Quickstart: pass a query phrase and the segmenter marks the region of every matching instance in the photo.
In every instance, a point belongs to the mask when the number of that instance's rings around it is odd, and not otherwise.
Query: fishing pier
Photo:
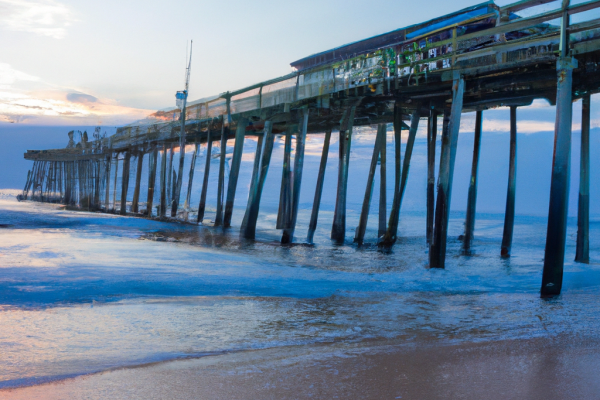
[[[276,228],[281,229],[281,243],[294,241],[307,134],[326,134],[306,241],[311,244],[317,223],[331,135],[339,134],[339,163],[335,206],[330,239],[343,245],[346,231],[346,202],[353,127],[378,126],[355,243],[363,244],[375,176],[380,159],[379,247],[390,248],[396,241],[399,221],[418,125],[427,122],[427,198],[426,239],[429,245],[429,267],[444,269],[453,174],[462,112],[476,112],[475,141],[462,252],[470,255],[475,224],[478,172],[483,112],[489,108],[510,107],[510,155],[504,231],[499,255],[509,258],[514,228],[518,107],[530,105],[535,99],[545,99],[556,107],[555,138],[545,255],[541,288],[542,297],[558,295],[561,290],[565,252],[571,149],[572,102],[583,101],[579,207],[576,261],[589,262],[589,157],[590,95],[600,91],[600,18],[571,24],[571,17],[600,8],[600,0],[572,4],[568,1],[526,0],[499,8],[492,0],[445,16],[309,56],[290,64],[296,72],[244,88],[188,103],[186,97],[179,108],[154,113],[146,119],[118,129],[115,135],[91,141],[71,142],[66,149],[26,151],[25,158],[35,163],[29,172],[22,198],[37,201],[58,202],[79,208],[168,220],[189,218],[183,204],[189,205],[192,190],[181,194],[185,174],[192,181],[197,151],[192,155],[191,171],[184,171],[185,144],[206,145],[206,164],[195,223],[204,222],[210,172],[218,174],[218,191],[214,226],[230,227],[235,201],[248,201],[239,234],[246,239],[254,239],[263,188],[268,176],[275,135],[285,136],[283,171]],[[235,199],[245,137],[256,136],[258,141],[248,199]],[[393,200],[390,212],[386,209],[386,128],[392,122],[394,131]],[[436,195],[435,146],[439,121],[442,127],[441,148]],[[219,171],[209,171],[214,141],[220,142]],[[549,3],[558,3],[555,9],[524,17],[519,14]],[[225,179],[227,141],[234,143],[229,176]],[[148,191],[140,194],[144,158],[147,162]],[[129,182],[131,161],[137,163],[135,182]],[[408,140],[402,155],[401,130],[408,130]],[[118,175],[122,176],[120,198],[116,199]],[[153,204],[156,190],[159,194],[160,204]]]

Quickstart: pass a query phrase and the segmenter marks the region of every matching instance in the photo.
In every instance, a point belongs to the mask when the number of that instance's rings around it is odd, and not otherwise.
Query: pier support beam
[[[432,106],[428,120],[427,135],[427,197],[426,234],[426,238],[427,244],[430,244],[432,239],[434,219],[435,197],[435,164],[436,146],[437,126],[438,112]]]
[[[386,230],[387,214],[387,170],[386,166],[387,158],[386,153],[387,155],[387,124],[379,124],[378,129],[382,129],[382,135],[380,149],[380,155],[379,159],[380,163],[380,188],[378,220],[379,224],[378,229],[378,239],[385,235]]]
[[[139,203],[140,189],[142,173],[143,163],[143,153],[140,149],[137,156],[136,179],[133,196],[132,203],[132,213],[139,213]]]
[[[273,142],[274,138],[272,132],[272,125],[271,121],[265,121],[263,137],[259,141],[256,158],[260,159],[258,169],[258,175],[256,180],[253,176],[246,213],[242,225],[241,232],[243,237],[247,239],[255,239],[256,225],[260,207],[260,202],[270,163],[273,147]],[[261,149],[259,153],[259,148]]]
[[[234,151],[232,157],[231,167],[227,189],[227,196],[225,206],[223,225],[226,229],[231,226],[231,222],[239,173],[243,151],[246,127],[248,123],[248,118],[240,118],[237,123],[236,136],[235,135]]]
[[[223,226],[223,214],[224,192],[224,187],[225,183],[224,178],[226,158],[226,152],[227,140],[229,133],[229,123],[226,123],[224,119],[221,116],[222,128],[221,132],[220,153],[220,160],[218,182],[217,207],[215,219],[214,226]]]
[[[431,268],[445,268],[445,262],[447,238],[447,233],[449,218],[454,167],[459,133],[464,91],[465,87],[465,82],[463,76],[455,76],[453,83],[453,94],[451,110],[444,109],[444,126],[442,140],[442,147],[438,185],[437,202],[435,210],[435,222],[431,246],[429,251],[430,265]]]
[[[362,246],[364,239],[368,220],[368,216],[370,209],[371,201],[373,190],[373,186],[377,165],[381,151],[382,144],[385,145],[384,140],[385,140],[386,124],[379,124],[375,141],[373,151],[370,167],[367,179],[367,183],[366,187],[358,226],[355,231],[355,235],[354,242]]]
[[[210,127],[209,125],[207,132],[207,145],[205,165],[203,180],[203,185],[202,187],[199,205],[198,212],[197,222],[200,223],[203,221],[205,212],[206,202],[208,187],[210,172],[210,167],[212,155],[212,140]]]
[[[291,197],[292,186],[291,175],[291,149],[292,131],[296,129],[296,125],[292,126],[288,126],[285,135],[282,176],[280,192],[280,197],[277,220],[276,223],[276,229],[282,229],[285,227],[286,219],[289,209],[289,204]]]
[[[331,235],[331,239],[338,244],[343,244],[345,239],[346,223],[346,208],[347,186],[350,157],[351,142],[355,111],[358,104],[347,106],[340,122],[339,141],[339,159],[338,180],[336,201],[333,221]]]
[[[482,111],[477,111],[476,116],[474,138],[473,160],[472,161],[471,177],[469,186],[466,216],[465,227],[465,231],[463,239],[462,252],[465,255],[471,255],[472,253],[471,247],[474,234],[474,228],[476,215],[476,211],[478,170],[480,155],[480,149],[482,129]]]
[[[126,215],[127,194],[128,190],[129,183],[130,165],[131,152],[126,150],[124,157],[123,163],[122,180],[121,200],[120,207],[120,215]]]
[[[570,57],[561,57],[557,62],[557,72],[558,76],[554,149],[547,234],[541,291],[542,297],[552,296],[560,294],[562,286],[567,221],[570,169],[572,111],[572,70],[577,67],[577,60]]]
[[[148,218],[152,218],[153,214],[153,203],[155,188],[156,176],[156,172],[158,156],[158,149],[156,145],[153,145],[149,157],[148,188],[146,206],[146,211]]]
[[[110,207],[110,176],[112,160],[113,153],[111,152],[110,152],[106,159],[105,174],[106,174],[105,193],[105,212],[109,212],[108,211]]]
[[[116,207],[117,185],[118,177],[119,157],[119,153],[115,153],[115,169],[113,187],[113,200],[112,202],[113,206],[112,210],[116,213],[117,208]]]
[[[173,196],[172,198],[173,188],[175,184],[172,179],[173,175],[172,171],[173,171],[174,146],[172,142],[170,145],[170,150],[168,164],[166,173],[167,175],[167,209],[170,209],[172,206]]]
[[[582,98],[581,146],[580,159],[580,175],[578,205],[578,223],[576,252],[575,261],[583,263],[589,263],[589,190],[590,180],[589,176],[590,162],[589,143],[590,137],[590,111],[591,99],[589,94]]]
[[[168,184],[166,171],[167,165],[167,145],[163,144],[161,159],[160,182],[160,202],[159,217],[163,218],[166,216],[167,204],[168,200],[167,199]]]
[[[292,243],[297,219],[299,201],[301,186],[304,158],[304,153],[308,124],[309,112],[308,108],[304,108],[299,127],[299,131],[296,137],[296,146],[294,158],[294,164],[292,188],[289,214],[288,212],[285,228],[282,235],[281,244],[287,244]]]
[[[516,114],[517,108],[516,106],[510,106],[510,151],[509,172],[505,216],[503,236],[501,248],[501,257],[510,257],[511,251],[514,227],[515,211],[516,183],[516,171],[517,167],[516,163],[517,143],[517,118]]]
[[[384,247],[390,247],[396,242],[400,211],[404,193],[405,192],[409,171],[411,158],[415,139],[420,119],[420,112],[421,106],[418,104],[411,117],[411,123],[401,175],[399,191],[395,193],[387,231],[379,244]],[[398,110],[400,120],[400,124],[402,123],[401,118],[401,111]]]
[[[316,230],[321,199],[327,162],[329,150],[331,134],[331,130],[327,130],[325,134],[323,147],[315,192],[311,216],[308,229],[307,240],[308,243],[313,243],[314,235]]]
[[[195,143],[195,147],[191,162],[188,181],[188,185],[187,190],[186,199],[184,203],[184,207],[189,210],[191,203],[191,198],[193,182],[197,156],[199,151],[199,143]]]

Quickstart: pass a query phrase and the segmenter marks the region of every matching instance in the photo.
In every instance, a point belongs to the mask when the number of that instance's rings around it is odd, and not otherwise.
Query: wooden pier
[[[25,158],[34,161],[21,198],[38,201],[59,202],[85,210],[97,210],[165,219],[178,218],[187,220],[191,186],[181,205],[182,180],[187,176],[191,185],[198,146],[206,145],[206,167],[201,187],[192,189],[201,192],[197,223],[203,223],[210,172],[218,175],[218,197],[214,226],[230,227],[236,201],[236,190],[245,136],[259,137],[246,209],[240,232],[244,238],[254,239],[261,198],[270,165],[274,135],[285,134],[284,162],[277,227],[282,230],[281,243],[290,243],[294,240],[307,134],[326,133],[307,239],[311,243],[317,223],[331,134],[338,134],[340,144],[336,202],[331,231],[331,240],[343,244],[346,236],[346,201],[353,127],[378,126],[363,204],[355,241],[363,243],[378,159],[382,178],[385,174],[385,124],[393,123],[395,143],[393,203],[388,215],[384,196],[379,205],[379,246],[388,248],[395,243],[416,133],[422,118],[427,120],[427,234],[430,268],[445,268],[447,234],[455,159],[462,112],[476,112],[475,142],[462,253],[470,255],[474,230],[482,117],[484,110],[507,105],[511,109],[510,164],[504,231],[500,255],[510,257],[514,223],[518,108],[542,97],[556,106],[555,139],[548,224],[541,296],[554,296],[561,292],[565,248],[571,147],[572,102],[583,100],[582,146],[576,262],[589,262],[589,145],[590,95],[600,91],[600,18],[571,25],[570,18],[600,7],[600,0],[570,5],[570,1],[524,0],[501,8],[490,1],[445,16],[309,56],[292,63],[295,73],[190,103],[182,108],[156,112],[146,119],[118,129],[116,135],[93,141],[70,142],[67,149],[26,151]],[[438,119],[442,117],[441,155],[435,199],[435,148]],[[527,17],[519,17],[521,11],[549,3],[558,3],[555,9]],[[219,171],[209,171],[213,141],[220,141]],[[196,144],[190,173],[183,171],[186,144]],[[140,193],[144,155],[148,154],[148,193]],[[225,184],[226,146],[230,140],[234,145],[230,174]],[[128,201],[130,163],[137,165],[132,202]],[[402,128],[409,130],[407,146],[402,156],[400,138]],[[115,199],[117,176],[122,176],[121,199]],[[161,194],[157,212],[153,211],[154,190]],[[179,153],[177,170],[173,167],[175,152]],[[381,192],[385,193],[385,180],[381,179]],[[547,23],[559,19],[560,26]],[[113,185],[112,203],[109,186]]]

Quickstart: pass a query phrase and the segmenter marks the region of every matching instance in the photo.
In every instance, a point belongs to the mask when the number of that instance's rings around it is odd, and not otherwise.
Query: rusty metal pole
[[[445,268],[445,262],[447,237],[450,209],[453,175],[463,102],[463,97],[465,85],[464,78],[456,73],[454,78],[453,87],[453,98],[450,112],[445,110],[444,119],[449,118],[447,129],[444,129],[442,140],[442,152],[440,162],[440,166],[437,201],[435,212],[435,223],[431,246],[429,251],[430,265],[431,268]]]
[[[517,108],[516,106],[510,106],[510,151],[509,172],[505,216],[503,236],[501,248],[501,257],[510,257],[511,251],[514,227],[516,191],[516,175],[517,165],[516,161],[517,145],[517,118],[516,114]]]
[[[476,213],[477,185],[479,160],[480,156],[480,148],[482,128],[482,111],[477,111],[476,116],[473,157],[470,183],[468,193],[468,199],[466,215],[465,228],[462,253],[466,255],[472,254],[471,246],[473,238]]]
[[[582,98],[582,115],[581,138],[580,169],[579,194],[578,203],[578,220],[577,241],[575,261],[583,263],[589,263],[589,188],[590,182],[589,171],[590,167],[589,148],[590,124],[590,107],[591,99],[589,94]]]

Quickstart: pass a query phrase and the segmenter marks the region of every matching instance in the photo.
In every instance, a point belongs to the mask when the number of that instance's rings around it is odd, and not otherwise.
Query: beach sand
[[[600,348],[598,339],[568,336],[561,336],[477,343],[441,343],[435,340],[401,342],[373,341],[354,344],[335,344],[287,347],[227,354],[196,359],[171,361],[133,368],[121,369],[40,385],[0,391],[0,399],[245,399],[488,399],[600,399]]]

